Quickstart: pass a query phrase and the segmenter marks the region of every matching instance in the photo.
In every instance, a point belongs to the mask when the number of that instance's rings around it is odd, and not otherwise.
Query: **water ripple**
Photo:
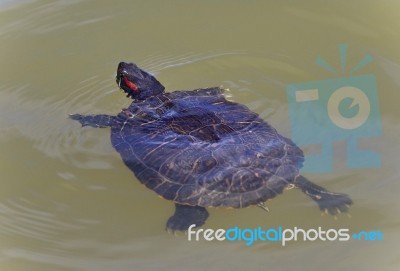
[[[161,71],[166,69],[173,68],[196,63],[206,60],[220,58],[226,56],[231,56],[244,55],[248,52],[241,50],[229,52],[224,51],[218,52],[194,53],[187,53],[178,55],[170,54],[172,55],[158,54],[154,54],[149,56],[145,59],[141,61],[141,65],[144,69],[152,72],[155,74]]]
[[[22,199],[17,199],[15,200],[7,200],[0,203],[0,214],[1,218],[0,223],[0,230],[1,234],[20,236],[37,239],[43,241],[49,241],[52,237],[56,237],[60,231],[67,230],[75,230],[83,228],[80,224],[63,222],[57,218],[57,216],[51,213],[39,210],[33,206],[32,202]]]
[[[96,110],[98,103],[103,103],[108,97],[111,90],[115,89],[113,82],[109,80],[99,80],[96,75],[93,77],[81,82],[75,90],[66,93],[66,97],[50,97],[40,100],[30,99],[26,98],[26,92],[29,86],[25,85],[18,87],[12,87],[6,86],[0,87],[0,113],[3,117],[0,120],[0,139],[7,140],[13,131],[17,131],[25,137],[33,141],[33,146],[41,151],[50,157],[57,158],[65,160],[66,156],[80,149],[90,154],[97,155],[104,155],[112,151],[106,147],[110,145],[103,142],[98,147],[95,142],[99,140],[87,135],[86,139],[80,135],[82,131],[78,129],[74,129],[76,123],[68,119],[68,114],[90,112],[95,113],[101,109]],[[91,144],[87,143],[92,140]]]
[[[0,35],[4,38],[16,38],[24,35],[27,33],[39,35],[46,34],[64,29],[72,29],[90,24],[97,23],[111,18],[111,15],[104,15],[94,14],[95,18],[88,18],[84,16],[80,17],[81,13],[75,13],[75,18],[68,21],[63,20],[64,14],[68,8],[75,8],[75,5],[81,2],[80,0],[72,0],[70,1],[52,1],[46,4],[42,4],[37,7],[33,6],[24,14],[17,19],[9,23],[4,24],[0,26]],[[26,1],[24,2],[31,3]]]

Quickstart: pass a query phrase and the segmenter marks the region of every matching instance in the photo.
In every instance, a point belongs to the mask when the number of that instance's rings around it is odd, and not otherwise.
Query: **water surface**
[[[218,1],[187,2],[177,1],[1,1],[0,6],[0,117],[0,177],[2,184],[0,192],[0,270],[175,270],[236,270],[399,270],[400,206],[398,199],[400,171],[398,165],[400,127],[399,123],[400,75],[399,3],[392,1],[266,1],[260,2]],[[348,66],[354,66],[369,52],[375,60],[360,70],[360,74],[373,74],[377,77],[383,132],[382,136],[362,143],[364,147],[373,149],[381,154],[382,166],[377,169],[347,169],[345,162],[345,143],[335,144],[333,173],[305,174],[311,180],[332,190],[350,194],[355,204],[350,210],[351,218],[341,214],[336,220],[330,216],[321,216],[318,207],[299,191],[292,190],[268,203],[271,213],[267,214],[258,208],[235,210],[211,209],[206,228],[257,227],[349,228],[353,231],[381,230],[384,235],[384,241],[314,242],[293,242],[284,247],[272,242],[258,242],[247,248],[243,242],[188,242],[184,233],[174,237],[164,231],[165,222],[173,211],[173,205],[157,196],[139,183],[124,165],[109,141],[109,130],[83,128],[66,117],[71,113],[97,113],[114,114],[131,103],[118,89],[113,78],[119,60],[133,61],[157,76],[169,91],[221,85],[230,89],[227,95],[230,99],[247,105],[289,138],[291,134],[285,88],[290,83],[328,79],[335,77],[314,63],[318,56],[324,57],[333,67],[341,67],[337,46],[342,43],[348,44]]]

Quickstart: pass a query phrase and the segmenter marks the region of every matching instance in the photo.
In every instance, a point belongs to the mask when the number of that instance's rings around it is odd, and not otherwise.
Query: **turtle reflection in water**
[[[209,88],[186,91],[164,92],[164,87],[157,79],[134,64],[121,62],[118,66],[116,81],[118,85],[133,101],[130,106],[116,116],[104,115],[70,115],[72,119],[79,121],[83,126],[102,127],[111,127],[111,143],[119,153],[127,167],[132,170],[139,181],[162,197],[175,203],[175,213],[168,219],[166,227],[168,231],[183,231],[193,224],[197,226],[203,225],[208,217],[207,207],[243,208],[252,205],[257,205],[265,208],[264,202],[280,194],[287,188],[294,187],[298,188],[316,202],[321,210],[334,215],[347,210],[352,202],[348,195],[330,192],[311,182],[298,173],[304,159],[302,151],[289,139],[282,136],[272,127],[245,106],[225,99],[222,88]]]

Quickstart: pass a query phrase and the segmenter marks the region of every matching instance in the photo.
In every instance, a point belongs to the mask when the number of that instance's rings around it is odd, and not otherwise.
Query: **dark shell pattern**
[[[222,88],[210,88],[190,91],[179,91],[157,95],[142,101],[134,101],[129,108],[123,110],[111,123],[111,138],[113,146],[120,154],[124,162],[144,185],[153,190],[164,198],[180,204],[208,207],[227,207],[240,208],[261,203],[281,193],[296,177],[303,162],[303,153],[292,141],[278,134],[276,130],[245,106],[225,100]]]

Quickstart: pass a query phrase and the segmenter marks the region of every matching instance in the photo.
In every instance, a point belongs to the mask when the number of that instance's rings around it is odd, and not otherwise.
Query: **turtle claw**
[[[176,233],[171,229],[170,230],[167,226],[165,229],[167,233],[172,235],[172,234]]]
[[[257,206],[263,209],[264,211],[269,212],[270,212],[270,211],[265,202],[260,202],[262,203],[258,203]]]
[[[352,203],[351,199],[347,196],[348,195],[343,194],[328,192],[324,192],[326,193],[321,193],[321,199],[316,201],[320,208],[324,210],[325,213],[333,215],[338,215],[347,211]]]
[[[178,236],[178,233],[179,231],[166,227],[166,229],[167,233],[176,237]]]

